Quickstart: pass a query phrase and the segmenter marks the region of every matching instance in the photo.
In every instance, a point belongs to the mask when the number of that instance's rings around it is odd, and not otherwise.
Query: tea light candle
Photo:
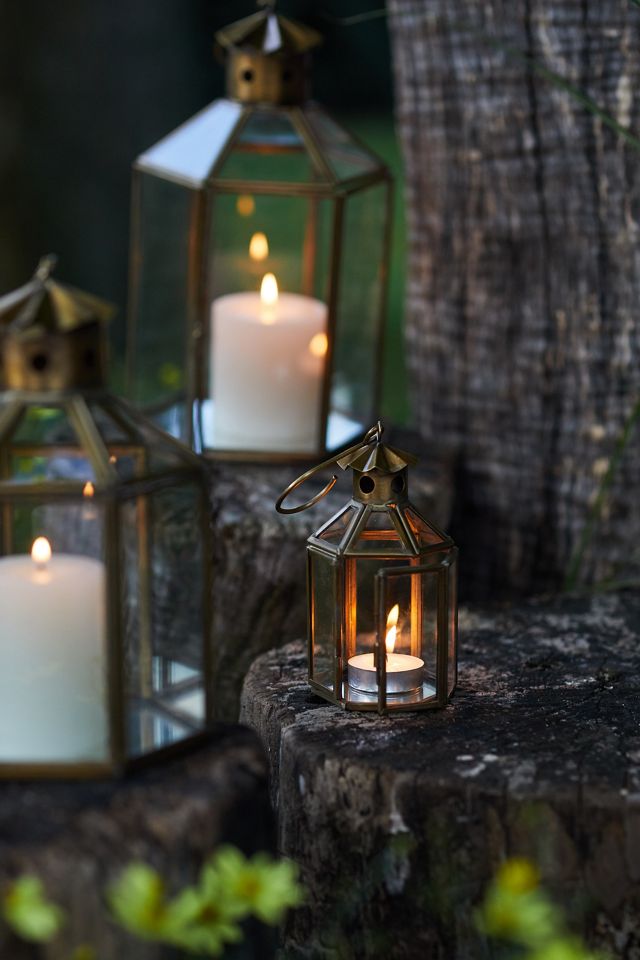
[[[0,761],[28,762],[99,761],[105,758],[108,742],[105,687],[106,633],[105,565],[90,558],[68,555],[53,556],[49,542],[42,537],[35,541],[30,556],[12,556],[0,558],[0,607],[2,622],[0,637]]]
[[[268,272],[263,278],[260,292],[234,293],[213,300],[211,316],[210,394],[213,400],[213,443],[219,449],[310,451],[317,447],[320,422],[320,408],[325,354],[327,350],[327,305],[309,296],[279,292],[276,277]]]
[[[388,695],[412,692],[421,687],[423,678],[424,662],[421,658],[405,654],[398,654],[394,652],[397,635],[397,624],[399,616],[399,607],[396,603],[390,611],[387,620],[387,631],[385,639],[386,653],[386,691]],[[374,693],[378,692],[377,674],[373,652],[351,657],[348,662],[348,685],[358,691]]]

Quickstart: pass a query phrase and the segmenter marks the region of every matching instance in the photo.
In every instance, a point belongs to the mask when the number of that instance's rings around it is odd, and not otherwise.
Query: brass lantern
[[[51,280],[52,258],[46,258],[30,283],[0,299],[0,363],[5,390],[0,398],[0,777],[87,777],[113,774],[202,738],[212,711],[208,687],[210,572],[206,469],[191,451],[163,433],[105,389],[105,322],[111,311],[102,301]]]
[[[375,710],[383,714],[398,710],[413,710],[445,706],[456,685],[457,641],[456,548],[451,538],[426,521],[408,499],[408,466],[416,462],[414,457],[383,444],[380,422],[367,433],[362,443],[309,471],[288,487],[275,506],[282,513],[293,513],[313,505],[335,485],[336,477],[314,498],[298,507],[283,507],[284,499],[318,470],[336,463],[353,471],[353,498],[308,540],[309,640],[309,678],[312,688],[324,698],[351,710]]]
[[[276,13],[269,7],[219,32],[217,39],[227,57],[227,97],[214,102],[136,159],[132,179],[132,235],[128,345],[129,390],[134,402],[154,415],[163,427],[201,452],[253,460],[307,458],[340,448],[362,433],[379,402],[392,183],[387,167],[308,96],[308,54],[319,41],[319,34]]]

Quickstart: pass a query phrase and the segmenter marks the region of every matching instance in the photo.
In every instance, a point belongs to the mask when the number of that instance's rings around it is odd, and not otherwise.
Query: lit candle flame
[[[249,255],[252,260],[257,261],[264,261],[269,255],[269,245],[266,235],[262,232],[257,232],[252,235],[249,246]]]
[[[319,332],[313,336],[309,344],[309,352],[315,357],[322,358],[326,355],[328,348],[328,340],[327,335],[323,332]]]
[[[51,560],[52,554],[52,550],[49,541],[44,537],[38,537],[33,544],[31,552],[31,557],[37,568],[41,570],[45,569],[47,563]]]
[[[83,489],[83,496],[89,498],[94,496],[95,490],[93,483],[89,480],[85,485]]]
[[[263,278],[261,286],[261,290],[260,294],[262,303],[266,306],[272,306],[277,303],[279,294],[277,281],[275,275],[272,273],[267,273]]]
[[[399,605],[395,604],[391,609],[388,614],[386,627],[387,629],[385,641],[386,650],[388,654],[393,653],[395,647],[397,636],[397,625],[399,617]]]

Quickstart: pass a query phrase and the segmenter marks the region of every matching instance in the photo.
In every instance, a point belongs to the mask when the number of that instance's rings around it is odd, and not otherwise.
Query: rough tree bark
[[[293,644],[258,659],[245,682],[242,716],[264,739],[271,765],[274,800],[278,806],[281,851],[299,862],[310,896],[306,906],[292,915],[286,928],[287,958],[323,960],[483,960],[492,955],[474,925],[474,910],[501,861],[508,855],[528,855],[540,862],[545,882],[592,944],[607,948],[614,957],[636,960],[640,941],[640,748],[639,653],[640,601],[636,595],[609,595],[590,600],[571,597],[461,613],[464,632],[459,689],[448,709],[432,714],[406,714],[383,718],[346,712],[317,698],[308,687],[303,644]]]
[[[408,353],[419,429],[436,451],[447,450],[457,461],[453,534],[461,548],[463,585],[472,596],[554,587],[561,581],[618,438],[640,392],[640,326],[635,322],[640,291],[640,143],[632,144],[548,76],[553,71],[601,106],[616,123],[640,134],[640,9],[620,0],[486,0],[388,0],[396,82],[397,121],[406,163],[410,261],[408,289]],[[640,452],[636,436],[620,462],[594,541],[580,572],[583,581],[637,574],[640,498],[636,497]]]

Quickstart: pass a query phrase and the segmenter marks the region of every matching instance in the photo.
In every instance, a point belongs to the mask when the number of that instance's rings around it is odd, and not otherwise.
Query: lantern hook
[[[361,448],[363,444],[380,442],[384,427],[379,419],[376,424],[367,431],[364,439],[308,470],[287,486],[276,502],[275,508],[278,513],[286,515],[296,514],[312,507],[329,494],[339,479],[335,473],[322,490],[313,497],[299,505],[292,507],[284,507],[283,504],[288,496],[319,472],[338,463],[338,461]]]

